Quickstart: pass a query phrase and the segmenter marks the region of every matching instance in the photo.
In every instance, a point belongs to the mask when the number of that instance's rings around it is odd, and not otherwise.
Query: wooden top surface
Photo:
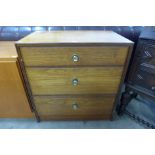
[[[35,32],[25,37],[17,42],[15,43],[20,44],[39,44],[54,43],[52,44],[69,43],[92,43],[125,43],[129,44],[133,43],[133,42],[118,34],[114,32],[110,31],[47,31],[43,32]]]
[[[3,60],[13,60],[17,58],[17,54],[15,46],[15,42],[13,41],[0,41],[0,61]]]

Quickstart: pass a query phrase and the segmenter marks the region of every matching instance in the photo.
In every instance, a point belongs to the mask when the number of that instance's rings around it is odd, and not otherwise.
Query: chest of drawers
[[[135,69],[131,69],[127,82],[128,84],[133,86],[139,89],[143,92],[144,92],[150,96],[155,96],[155,40],[151,40],[141,39],[140,37],[135,53],[134,60],[131,67]]]
[[[133,44],[131,41],[113,32],[107,31],[53,31],[51,32],[35,32],[20,40],[16,44],[17,52],[18,50],[20,64],[24,79],[26,89],[32,106],[38,120],[53,119],[111,119],[114,106],[119,99],[119,91],[125,75]]]

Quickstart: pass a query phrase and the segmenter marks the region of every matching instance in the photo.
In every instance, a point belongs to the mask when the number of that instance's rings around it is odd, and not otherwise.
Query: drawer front
[[[56,116],[58,118],[81,118],[85,118],[84,116],[93,118],[94,117],[95,118],[99,117],[99,118],[108,117],[110,118],[112,112],[114,101],[114,96],[107,97],[99,96],[94,97],[90,96],[91,97],[72,96],[51,96],[53,97],[47,96],[35,96],[34,99],[34,101],[37,111],[41,118],[48,118],[48,116],[51,120],[52,116],[55,120]],[[96,117],[95,117],[96,114],[97,117]]]
[[[154,94],[155,94],[155,74],[149,73],[145,71],[139,70],[138,69],[135,73],[135,78],[134,76],[132,83],[133,81],[133,85],[134,84],[149,90],[150,91]]]
[[[128,51],[128,47],[120,47],[106,46],[104,47],[73,47],[75,48],[67,47],[20,47],[21,55],[22,53],[23,60],[26,66],[76,66],[76,65],[80,66],[87,65],[123,65],[126,59],[126,58]]]
[[[155,66],[155,45],[145,43],[143,47],[140,51],[138,56],[139,58],[140,63],[147,63],[147,64]]]
[[[37,68],[27,67],[26,70],[33,95],[40,95],[61,94],[102,94],[106,93],[107,94],[116,93],[119,85],[122,73],[123,68],[121,67],[97,67],[69,68]]]

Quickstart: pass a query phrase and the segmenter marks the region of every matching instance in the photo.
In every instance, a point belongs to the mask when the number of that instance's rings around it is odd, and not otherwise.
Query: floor
[[[111,121],[43,121],[39,123],[32,119],[0,119],[0,128],[3,129],[142,129],[147,128],[131,119],[126,115],[124,115],[120,117],[116,116],[115,120]],[[140,98],[141,99],[132,100],[128,107],[127,108],[129,111],[134,113],[147,121],[148,121],[155,124],[155,119],[154,115],[155,109],[155,104],[150,101]],[[145,101],[143,102],[140,101]]]

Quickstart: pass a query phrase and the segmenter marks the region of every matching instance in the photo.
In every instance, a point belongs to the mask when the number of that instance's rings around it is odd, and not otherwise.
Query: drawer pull
[[[155,85],[153,88],[152,86],[152,90],[155,90]]]
[[[79,107],[80,106],[76,103],[74,103],[73,105],[72,103],[72,108],[73,110],[77,110]]]
[[[79,60],[79,56],[75,54],[72,56],[73,63],[74,62],[78,62]]]
[[[137,77],[141,80],[144,78],[139,74],[137,74]]]
[[[75,86],[77,86],[79,81],[77,80],[79,79],[73,79],[72,81],[72,85]]]
[[[145,55],[144,57],[145,59],[150,58],[152,58],[152,56],[149,51],[144,51]]]

